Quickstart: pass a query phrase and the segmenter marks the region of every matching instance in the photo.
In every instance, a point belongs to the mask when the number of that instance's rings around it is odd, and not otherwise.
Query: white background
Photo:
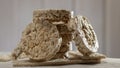
[[[25,26],[31,22],[32,22],[32,14],[33,10],[38,9],[67,9],[73,11],[74,11],[75,15],[82,15],[88,17],[91,22],[91,23],[95,30],[98,37],[100,47],[99,50],[100,53],[103,53],[110,57],[120,57],[119,48],[120,50],[120,44],[119,46],[120,38],[120,18],[120,0],[0,0],[0,51],[12,51],[17,45],[20,40],[21,34],[21,33],[25,28]]]

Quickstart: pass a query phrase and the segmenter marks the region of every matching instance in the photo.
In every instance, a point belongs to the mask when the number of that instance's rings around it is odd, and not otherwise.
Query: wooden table
[[[120,68],[120,59],[114,58],[108,58],[104,59],[101,63],[97,64],[76,64],[68,65],[54,66],[45,66],[31,67],[26,67],[29,68]],[[0,68],[13,68],[13,64],[10,60],[9,62],[0,62]],[[16,67],[19,68],[27,68],[25,67]]]

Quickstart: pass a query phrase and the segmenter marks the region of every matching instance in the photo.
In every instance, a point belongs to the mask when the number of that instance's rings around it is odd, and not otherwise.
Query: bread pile
[[[96,53],[98,49],[98,41],[95,33],[92,27],[86,18],[87,17],[80,16],[72,17],[71,12],[67,10],[35,10],[33,13],[33,22],[29,24],[28,25],[22,33],[22,37],[19,44],[18,43],[18,47],[14,50],[12,55],[13,59],[17,59],[23,53],[27,56],[25,57],[32,59],[30,60],[41,61],[47,61],[53,59],[66,58],[70,59],[73,58],[83,59],[85,58],[83,57],[88,57],[84,59],[90,59],[92,55],[93,60],[95,58],[100,59],[104,57],[104,55],[98,54],[96,55]],[[69,49],[71,40],[72,41],[74,41],[76,45],[77,49],[78,47],[78,52],[70,52]],[[65,54],[68,52],[68,55]],[[93,56],[94,54],[95,56]]]

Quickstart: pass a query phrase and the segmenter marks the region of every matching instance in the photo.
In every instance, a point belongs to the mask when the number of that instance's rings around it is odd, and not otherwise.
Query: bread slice
[[[62,42],[62,40],[59,35],[59,33],[56,26],[50,23],[50,22],[43,19],[40,19],[40,20],[29,24],[24,31],[23,30],[22,37],[20,43],[19,43],[17,48],[15,50],[13,54],[13,57],[17,58],[19,55],[19,53],[20,55],[23,51],[28,57],[29,58],[33,60],[39,60],[37,61],[45,60],[49,60],[54,57],[59,50]]]
[[[70,30],[74,31],[73,34],[74,34],[74,38],[73,41],[75,42],[76,46],[80,52],[84,55],[89,55],[94,52],[98,52],[97,51],[99,47],[99,46],[98,42],[97,37],[94,30],[93,29],[93,28],[89,22],[88,21],[86,17],[80,16],[76,16],[76,17],[71,19],[70,21],[71,22],[67,24],[69,25],[67,25],[69,29]]]

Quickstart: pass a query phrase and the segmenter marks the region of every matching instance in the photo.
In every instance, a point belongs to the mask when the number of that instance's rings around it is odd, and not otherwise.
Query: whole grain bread
[[[80,52],[84,55],[89,55],[94,52],[98,52],[97,51],[99,47],[97,37],[94,30],[93,29],[93,28],[86,17],[80,16],[79,15],[75,17],[70,20],[70,24],[69,22],[67,25],[70,31],[73,31],[74,39],[73,39],[75,42],[76,46]]]

